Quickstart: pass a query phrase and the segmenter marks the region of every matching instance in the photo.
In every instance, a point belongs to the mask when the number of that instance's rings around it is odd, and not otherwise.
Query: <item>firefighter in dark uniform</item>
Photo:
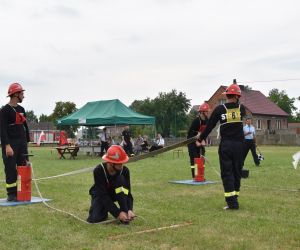
[[[5,169],[6,181],[7,201],[17,201],[17,166],[26,164],[28,151],[27,147],[27,143],[30,141],[29,136],[29,130],[26,121],[26,116],[24,108],[17,103],[22,103],[24,96],[24,91],[25,91],[19,83],[14,83],[9,86],[8,95],[10,99],[9,103],[4,106],[1,110],[0,116],[1,122],[1,136],[2,156]]]
[[[123,147],[128,156],[134,156],[133,150],[133,146],[131,141],[132,137],[131,139],[131,133],[129,129],[129,126],[126,126],[122,133],[122,137]]]
[[[94,185],[90,188],[89,193],[91,196],[91,205],[87,221],[91,223],[95,223],[103,221],[108,218],[108,212],[123,223],[127,224],[134,219],[135,215],[133,212],[133,198],[131,193],[130,178],[130,174],[129,169],[125,166],[122,165],[128,161],[128,156],[120,145],[112,145],[107,152],[102,158],[105,162],[100,164],[95,168],[93,173],[94,177]],[[119,207],[114,203],[117,202]]]
[[[187,136],[188,139],[193,137],[197,135],[200,131],[201,134],[204,130],[206,126],[208,119],[209,106],[207,103],[203,103],[203,104],[199,106],[199,116],[194,119],[188,131]],[[202,155],[205,156],[205,148],[198,139],[195,142],[188,144],[188,149],[190,160],[190,166],[193,180],[195,176],[195,165],[194,158],[199,158],[201,154]]]
[[[241,175],[243,164],[243,145],[244,141],[243,124],[242,119],[245,115],[245,107],[239,104],[239,99],[241,95],[241,90],[234,79],[234,83],[229,86],[223,94],[225,94],[227,99],[227,103],[217,106],[212,113],[210,117],[205,130],[200,136],[200,141],[205,140],[217,123],[220,122],[220,130],[221,140],[218,152],[222,179],[224,190],[225,200],[227,204],[223,209],[239,209],[238,197],[240,189]]]

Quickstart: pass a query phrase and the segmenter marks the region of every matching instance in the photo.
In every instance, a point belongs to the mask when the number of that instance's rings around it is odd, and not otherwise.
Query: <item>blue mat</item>
[[[40,197],[31,197],[31,201],[27,201],[11,202],[7,202],[6,198],[4,198],[0,199],[0,206],[14,206],[25,205],[38,203],[42,202],[42,200]],[[49,201],[52,199],[48,199],[44,198],[43,200],[45,201]]]
[[[169,183],[181,184],[192,185],[203,185],[217,183],[217,181],[211,181],[207,180],[203,182],[196,182],[192,180],[179,180],[177,181],[169,181]]]

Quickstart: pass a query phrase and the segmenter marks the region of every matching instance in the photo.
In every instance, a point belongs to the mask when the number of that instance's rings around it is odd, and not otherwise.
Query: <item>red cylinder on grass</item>
[[[31,166],[29,165],[27,166],[18,166],[17,169],[18,174],[17,189],[17,200],[20,201],[31,201]]]
[[[194,181],[197,182],[204,182],[205,180],[205,172],[204,157],[199,157],[201,158],[195,158],[194,160],[197,166],[195,169],[195,174]]]

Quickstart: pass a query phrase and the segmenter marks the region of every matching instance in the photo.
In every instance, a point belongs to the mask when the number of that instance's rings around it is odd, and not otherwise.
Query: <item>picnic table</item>
[[[79,150],[79,146],[57,146],[59,147],[54,147],[56,148],[58,153],[60,157],[60,159],[66,159],[65,156],[66,154],[70,154],[70,159],[75,159],[75,157],[76,157]]]

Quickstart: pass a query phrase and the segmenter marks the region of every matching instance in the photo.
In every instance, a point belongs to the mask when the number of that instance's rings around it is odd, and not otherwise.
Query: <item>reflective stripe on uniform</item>
[[[6,188],[10,188],[18,186],[17,185],[16,181],[15,183],[7,184],[6,183]]]
[[[236,195],[236,192],[234,191],[230,192],[226,192],[224,193],[225,197],[231,197]]]
[[[128,195],[129,191],[129,190],[125,188],[122,186],[115,189],[116,194],[118,194],[122,192],[127,195]]]
[[[238,196],[239,196],[239,192],[237,191],[234,193]]]
[[[195,166],[197,165],[191,165],[190,167],[191,169],[195,169]]]

